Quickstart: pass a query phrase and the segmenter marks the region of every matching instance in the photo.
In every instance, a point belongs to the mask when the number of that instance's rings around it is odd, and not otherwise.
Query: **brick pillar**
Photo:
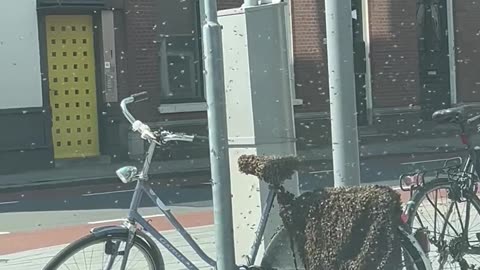
[[[159,48],[156,42],[156,34],[155,30],[159,22],[158,17],[160,5],[161,1],[149,0],[128,0],[126,4],[126,21],[128,60],[128,78],[129,94],[141,91],[149,91],[150,102],[146,102],[140,106],[133,106],[132,111],[137,117],[143,121],[158,121],[159,115],[157,108],[160,101],[160,69],[158,53]]]
[[[323,41],[326,36],[324,12],[324,1],[310,0],[297,0],[290,3],[293,5],[292,17],[293,23],[293,38],[294,60],[294,66],[296,85],[295,85],[297,97],[304,100],[304,105],[295,111],[329,111],[328,94],[328,76],[326,46]]]
[[[478,70],[480,66],[480,51],[479,47],[480,41],[480,3],[475,1],[469,1],[462,0],[458,1],[454,1],[454,21],[455,37],[456,59],[456,77],[458,102],[480,102],[480,81],[478,78]]]
[[[419,88],[417,32],[416,19],[416,0],[400,1],[369,0],[369,11],[371,51],[370,50],[371,63],[373,100],[374,108],[405,107],[419,104]]]

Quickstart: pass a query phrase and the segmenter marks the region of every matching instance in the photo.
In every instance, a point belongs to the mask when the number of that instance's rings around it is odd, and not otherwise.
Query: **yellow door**
[[[52,129],[54,149],[54,155],[55,159],[90,157],[99,155],[98,121],[96,92],[95,64],[92,17],[87,15],[51,15],[46,17],[46,36],[48,59],[49,94],[52,111],[53,125]]]

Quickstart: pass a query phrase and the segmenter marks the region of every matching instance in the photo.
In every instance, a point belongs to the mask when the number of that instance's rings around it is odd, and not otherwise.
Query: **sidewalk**
[[[60,245],[58,246],[45,248],[16,253],[4,256],[0,256],[0,270],[39,270],[43,268],[47,262],[59,252],[59,251],[67,245]],[[207,225],[209,226],[196,227],[187,229],[200,246],[210,257],[215,258],[215,253],[214,232],[213,225]],[[178,249],[197,266],[201,269],[212,269],[194,252],[177,232],[173,231],[165,231],[164,236]],[[186,269],[181,263],[176,260],[161,244],[156,241],[157,244],[160,248],[165,264],[165,269],[173,270]]]

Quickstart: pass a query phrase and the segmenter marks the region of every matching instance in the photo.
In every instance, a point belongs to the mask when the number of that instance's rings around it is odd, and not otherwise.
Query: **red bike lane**
[[[89,229],[96,227],[121,224],[121,222],[106,222],[99,224],[88,224],[46,229],[15,233],[4,235],[0,235],[0,255],[4,255],[14,253],[30,250],[54,246],[69,243],[89,233]],[[196,212],[176,215],[177,220],[185,227],[189,228],[209,225],[213,224],[213,211],[209,210],[210,211]],[[166,218],[162,216],[163,217],[155,217],[147,219],[157,230],[162,231],[171,230],[175,228],[170,224]]]

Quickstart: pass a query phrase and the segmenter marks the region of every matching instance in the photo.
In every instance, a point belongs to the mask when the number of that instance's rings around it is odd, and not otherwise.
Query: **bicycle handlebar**
[[[122,110],[122,112],[129,122],[133,125],[135,121],[137,121],[129,111],[127,107],[127,105],[131,103],[135,103],[148,100],[148,92],[144,91],[142,92],[137,93],[130,95],[131,96],[125,98],[121,101],[120,106]]]
[[[146,91],[142,91],[144,92],[139,92],[131,95],[132,98],[133,96],[134,102],[138,102],[145,101],[149,99],[148,94],[148,92]]]
[[[478,115],[473,117],[467,120],[467,124],[469,124],[469,125],[479,120],[480,120],[480,114]]]
[[[134,118],[134,117],[129,111],[127,105],[131,103],[144,101],[148,99],[148,92],[144,91],[144,92],[135,93],[130,96],[123,99],[120,103],[120,105],[122,112],[132,126],[132,130],[140,133],[142,138],[150,141],[154,141],[158,143],[156,144],[172,141],[179,141],[192,142],[196,140],[208,140],[208,138],[200,136],[193,135],[189,135],[178,133],[172,133],[168,131],[163,131],[159,133],[155,132],[152,132],[149,126]]]
[[[160,133],[160,138],[163,142],[176,141],[181,141],[192,142],[195,140],[195,136],[193,135],[189,135],[178,133],[173,133],[166,131],[164,131]]]
[[[120,105],[122,112],[129,122],[132,124],[135,122],[135,118],[133,116],[128,110],[127,105],[135,101],[135,98],[131,96],[124,98],[120,103]]]

